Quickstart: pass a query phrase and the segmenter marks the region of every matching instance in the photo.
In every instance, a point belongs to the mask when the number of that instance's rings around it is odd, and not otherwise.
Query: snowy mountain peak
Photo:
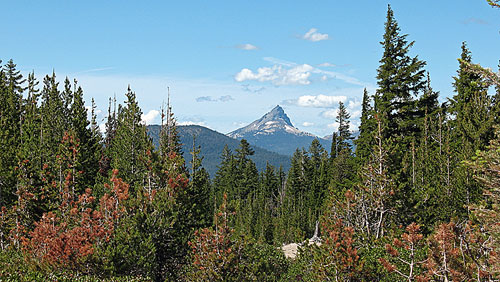
[[[289,126],[293,127],[293,125],[281,106],[277,105],[277,106],[267,113],[260,119],[258,120],[260,123],[273,122],[273,124],[275,124],[274,122],[282,122]]]
[[[301,131],[293,126],[293,125],[281,106],[277,105],[277,106],[263,116],[259,119],[246,126],[229,133],[227,135],[234,138],[248,138],[249,136],[270,135],[278,133],[286,133],[301,136],[315,136],[309,133]]]

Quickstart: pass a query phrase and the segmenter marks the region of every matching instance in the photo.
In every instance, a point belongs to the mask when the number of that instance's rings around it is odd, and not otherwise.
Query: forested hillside
[[[38,82],[34,73],[23,75],[12,60],[0,64],[0,281],[498,281],[500,277],[500,74],[474,63],[472,52],[463,41],[454,79],[454,93],[445,103],[439,103],[423,58],[409,54],[414,43],[401,29],[389,5],[381,43],[383,52],[377,72],[377,91],[363,93],[361,124],[353,150],[350,113],[341,101],[336,119],[339,126],[333,134],[330,153],[315,139],[306,149],[297,149],[287,170],[269,164],[260,172],[252,158],[257,151],[243,138],[236,148],[224,147],[213,180],[203,165],[199,143],[190,146],[189,166],[184,160],[180,131],[170,104],[162,110],[156,148],[141,117],[142,112],[131,86],[125,94],[126,102],[118,105],[110,99],[105,132],[100,132],[93,104],[88,118],[83,99],[84,91],[75,79],[59,79],[53,71]],[[301,243],[297,257],[286,258],[281,248],[288,243]],[[316,243],[308,244],[318,223],[319,233]]]
[[[235,152],[241,142],[216,131],[197,125],[185,125],[177,127],[180,142],[182,145],[182,152],[185,159],[188,160],[187,166],[190,168],[189,158],[193,156],[189,153],[193,151],[193,147],[199,147],[200,151],[199,157],[202,158],[202,165],[212,177],[215,176],[218,167],[221,161],[221,155],[226,144],[228,149]],[[265,170],[267,163],[277,168],[282,166],[284,171],[288,171],[290,167],[290,157],[271,152],[252,145],[251,148],[255,151],[254,155],[250,157],[259,171]],[[148,134],[151,136],[155,148],[159,146],[159,138],[161,129],[161,125],[147,125]]]

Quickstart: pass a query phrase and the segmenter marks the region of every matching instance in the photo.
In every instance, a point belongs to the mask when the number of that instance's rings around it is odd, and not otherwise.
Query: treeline
[[[378,90],[374,93],[363,92],[361,124],[355,150],[351,145],[350,116],[341,102],[336,120],[340,128],[333,134],[330,154],[315,139],[308,149],[296,149],[289,172],[270,166],[260,173],[250,158],[254,152],[244,139],[234,152],[225,147],[215,178],[210,179],[199,156],[200,148],[194,144],[190,156],[183,156],[170,106],[163,108],[159,147],[155,149],[143,123],[135,94],[129,87],[125,104],[118,105],[110,99],[105,134],[99,131],[93,102],[89,121],[83,101],[83,91],[74,80],[65,79],[61,87],[54,74],[47,75],[40,86],[33,73],[24,78],[11,60],[0,68],[0,265],[0,280],[37,280],[238,281],[497,281],[500,277],[499,181],[500,137],[494,135],[500,119],[500,85],[498,75],[473,64],[471,53],[464,42],[457,73],[454,79],[455,95],[440,105],[423,60],[408,54],[413,45],[401,31],[389,6],[382,44],[384,51],[377,73]],[[280,247],[289,243],[303,243],[296,259],[286,259]],[[318,223],[320,243],[308,244]],[[492,83],[497,85],[493,95],[487,94]],[[192,164],[186,169],[185,159]]]

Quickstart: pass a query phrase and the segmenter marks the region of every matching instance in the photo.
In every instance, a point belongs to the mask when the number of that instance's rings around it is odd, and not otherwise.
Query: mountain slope
[[[230,150],[234,153],[239,146],[239,141],[216,131],[197,125],[177,126],[182,146],[183,155],[186,160],[186,165],[190,167],[189,161],[191,156],[190,154],[193,144],[193,135],[196,136],[196,146],[201,146],[201,155],[203,159],[202,165],[209,173],[213,177],[217,171],[217,167],[220,163],[220,156],[225,145],[227,144]],[[256,164],[259,171],[264,170],[267,162],[274,166],[278,169],[280,165],[283,166],[284,171],[288,171],[290,164],[290,158],[255,146],[250,142],[255,153],[251,158]],[[148,134],[152,137],[154,145],[158,148],[160,127],[159,125],[148,125]]]
[[[289,118],[281,107],[278,105],[259,119],[246,126],[236,130],[227,134],[230,137],[238,139],[245,139],[250,143],[270,151],[285,155],[291,156],[297,148],[308,148],[311,143],[314,139],[318,139],[323,147],[327,150],[329,150],[331,145],[331,140],[327,140],[317,137],[310,133],[304,132],[294,127]]]

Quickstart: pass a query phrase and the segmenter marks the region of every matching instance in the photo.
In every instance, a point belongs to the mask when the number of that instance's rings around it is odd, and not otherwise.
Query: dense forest
[[[382,42],[383,53],[377,72],[377,91],[363,94],[361,125],[353,148],[349,112],[341,102],[336,120],[340,126],[333,135],[330,154],[315,139],[308,148],[297,148],[288,171],[269,165],[260,173],[251,157],[255,151],[245,139],[236,150],[224,149],[216,175],[212,179],[204,168],[199,146],[194,145],[190,153],[183,156],[174,115],[169,104],[162,112],[158,147],[154,146],[141,119],[141,110],[130,85],[123,106],[110,99],[105,132],[100,133],[93,104],[88,114],[83,102],[83,90],[75,80],[58,81],[55,74],[46,75],[41,84],[33,73],[23,76],[12,60],[0,65],[0,281],[13,281],[404,281],[499,281],[500,274],[500,75],[473,63],[471,52],[464,41],[453,84],[455,93],[443,103],[438,102],[439,93],[433,89],[423,59],[409,54],[414,42],[402,32],[389,5]],[[281,247],[291,243],[301,243],[296,258],[285,257]]]

